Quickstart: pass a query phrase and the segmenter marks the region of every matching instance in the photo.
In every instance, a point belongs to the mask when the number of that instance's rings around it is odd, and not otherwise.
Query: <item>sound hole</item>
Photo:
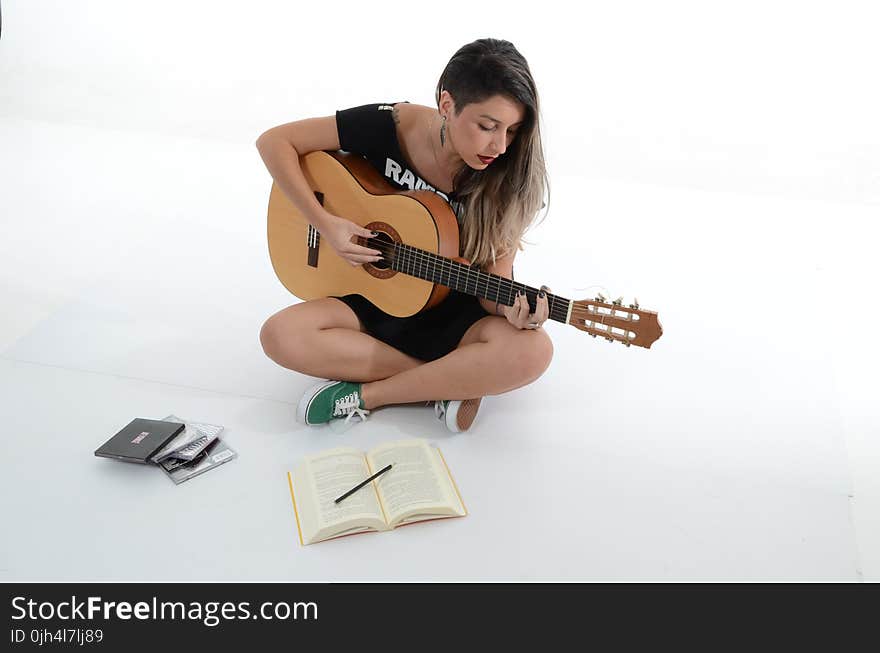
[[[388,270],[393,262],[394,250],[394,240],[386,233],[380,231],[378,236],[369,239],[367,246],[383,251],[384,259],[370,264],[375,268],[381,270]]]

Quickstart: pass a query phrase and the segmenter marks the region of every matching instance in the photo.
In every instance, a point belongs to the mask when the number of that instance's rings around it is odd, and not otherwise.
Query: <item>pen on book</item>
[[[382,474],[386,472],[391,469],[392,465],[390,464],[385,467],[356,486],[351,489],[341,496],[335,499],[334,503],[338,503]]]

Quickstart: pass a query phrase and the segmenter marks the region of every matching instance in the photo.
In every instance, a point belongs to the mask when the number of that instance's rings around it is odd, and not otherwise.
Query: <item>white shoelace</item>
[[[335,401],[333,413],[334,418],[335,417],[348,413],[344,422],[347,426],[354,415],[358,415],[361,421],[366,421],[366,417],[370,411],[366,409],[359,408],[360,399],[358,392],[353,392]]]

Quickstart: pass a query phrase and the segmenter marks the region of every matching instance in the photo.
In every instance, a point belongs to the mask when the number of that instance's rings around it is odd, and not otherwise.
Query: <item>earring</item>
[[[441,127],[440,132],[441,147],[445,146],[445,140],[446,120],[446,116],[443,116],[443,123]]]

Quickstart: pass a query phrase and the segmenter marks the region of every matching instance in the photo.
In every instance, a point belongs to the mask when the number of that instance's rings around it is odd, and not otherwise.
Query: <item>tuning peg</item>
[[[628,341],[627,341],[623,343],[626,347],[630,347],[632,343]]]
[[[614,338],[610,337],[606,337],[606,340],[609,342],[614,342]]]
[[[597,301],[605,303],[606,301],[606,299],[600,292],[595,298]]]
[[[620,297],[613,301],[612,304],[617,306],[621,306],[623,301],[623,296],[620,296]]]
[[[638,311],[639,305],[637,298],[634,298],[634,303],[629,305],[629,308],[631,308]]]
[[[594,338],[598,337],[596,336],[598,335],[594,333],[590,333],[589,335]]]

